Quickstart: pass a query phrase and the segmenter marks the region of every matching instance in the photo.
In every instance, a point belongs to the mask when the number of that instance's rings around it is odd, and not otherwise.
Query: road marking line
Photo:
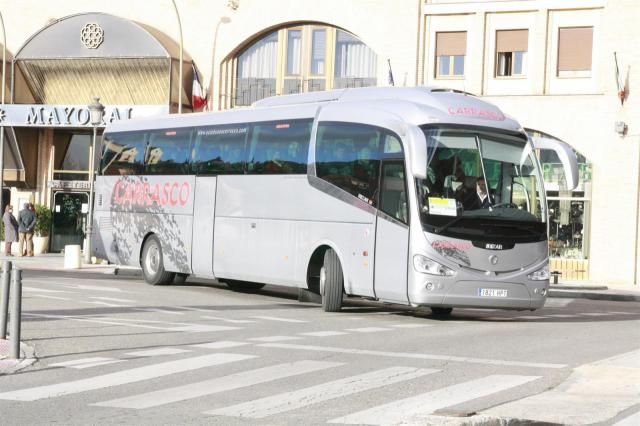
[[[204,315],[199,318],[204,319],[209,319],[232,323],[254,323],[257,321],[248,320],[228,319],[217,317]]]
[[[190,345],[192,347],[211,349],[221,349],[242,346],[250,344],[247,342],[224,341],[223,341],[214,342],[202,344]]]
[[[388,331],[392,330],[390,328],[372,327],[363,327],[365,328],[346,329],[346,331],[361,333],[372,333],[377,332]]]
[[[83,364],[87,364],[97,362],[107,361],[114,360],[114,358],[100,357],[91,357],[89,358],[85,358],[68,361],[61,362],[57,363],[49,364],[49,366],[54,367],[70,367]]]
[[[620,367],[629,368],[640,369],[640,350],[636,350],[616,355],[612,357],[600,360],[593,363],[595,365],[600,365]]]
[[[613,426],[636,426],[640,424],[640,412],[631,415],[612,425]]]
[[[298,334],[303,336],[320,337],[325,337],[343,335],[347,335],[348,333],[337,331],[318,331],[320,332],[316,332],[298,333]]]
[[[638,313],[632,312],[613,311],[612,311],[611,311],[607,313],[610,313],[608,314],[623,315],[638,315]]]
[[[132,352],[125,353],[125,355],[131,356],[142,357],[146,357],[167,355],[171,355],[183,353],[192,352],[189,350],[181,349],[177,348],[165,347],[166,348],[161,348],[149,350]]]
[[[70,368],[79,369],[84,369],[89,368],[106,365],[118,363],[125,361],[123,360],[113,360],[109,361],[106,361],[91,363],[70,367]]]
[[[396,324],[390,325],[391,327],[402,328],[415,328],[428,327],[432,326],[431,324],[411,323],[408,323],[404,324]]]
[[[172,361],[121,371],[114,373],[79,380],[0,393],[0,400],[33,401],[41,399],[73,394],[147,380],[187,371],[254,358],[257,356],[236,354],[218,353]]]
[[[81,284],[74,284],[68,285],[70,284],[66,285],[61,285],[64,287],[82,290],[98,291],[111,292],[116,292],[121,293],[124,291],[118,288],[110,287],[97,286]]]
[[[88,297],[91,299],[95,299],[100,300],[117,302],[130,303],[136,303],[136,301],[128,299],[124,299],[108,297],[92,296]]]
[[[160,308],[135,308],[135,310],[140,311],[157,313],[161,313],[175,315],[184,315],[184,312],[175,311],[159,309]]]
[[[541,376],[498,375],[492,375],[487,377],[450,386],[408,398],[371,408],[342,417],[330,420],[329,423],[357,424],[379,425],[394,424],[409,420],[414,416],[430,414],[437,410],[489,395],[536,380]]]
[[[528,316],[519,316],[513,317],[514,319],[529,320],[533,320],[546,319],[546,317],[544,316],[535,316],[532,315]]]
[[[311,361],[305,361],[280,364],[233,374],[192,384],[135,395],[129,397],[91,404],[97,406],[142,409],[149,408],[171,403],[242,388],[294,376],[339,366],[343,363]]]
[[[57,300],[69,301],[73,300],[71,298],[67,298],[54,296],[39,294],[35,294],[30,297],[35,297],[48,299]]]
[[[289,336],[267,336],[265,337],[251,338],[247,340],[262,342],[275,342],[284,341],[297,340],[301,339],[299,337]]]
[[[372,355],[398,358],[435,360],[451,362],[458,362],[482,364],[493,365],[530,367],[533,368],[550,368],[554,369],[567,368],[566,364],[539,363],[488,359],[468,357],[451,356],[416,353],[389,352],[381,351],[339,348],[337,347],[329,347],[278,343],[257,344],[257,346],[274,348],[304,350],[311,351],[340,353],[360,355]]]
[[[31,292],[54,293],[72,293],[72,292],[61,290],[54,290],[38,288],[36,287],[24,286],[22,291]]]
[[[269,321],[285,322],[294,323],[306,323],[309,321],[305,321],[296,319],[284,318],[268,316],[252,316],[251,318],[261,319]]]
[[[202,332],[238,330],[238,327],[204,325],[185,323],[167,322],[148,320],[125,319],[119,318],[109,318],[109,320],[105,320],[62,315],[26,313],[23,315],[44,318],[50,318],[92,323],[112,325],[127,327],[150,329],[154,330],[171,331]],[[138,324],[136,322],[170,325],[179,325],[179,327],[166,327]]]
[[[598,313],[581,313],[578,315],[588,316],[592,316],[596,317],[601,316],[607,316],[611,315],[608,313],[604,313],[600,312]]]
[[[345,378],[298,390],[279,394],[231,406],[205,412],[204,414],[229,416],[249,418],[262,418],[272,415],[285,412],[332,399],[413,379],[438,372],[440,370],[428,369],[419,369],[411,367],[391,367],[385,369]]]
[[[547,317],[556,318],[575,318],[579,317],[577,315],[561,314],[548,314]]]
[[[129,305],[122,305],[105,302],[99,301],[88,301],[84,303],[104,306],[108,307],[127,308],[132,307]]]

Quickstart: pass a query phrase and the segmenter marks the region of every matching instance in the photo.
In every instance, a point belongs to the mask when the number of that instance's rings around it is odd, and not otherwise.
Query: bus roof
[[[314,117],[319,108],[348,108],[352,106],[364,112],[369,108],[395,115],[406,123],[420,125],[432,123],[445,124],[459,124],[497,128],[514,132],[523,133],[522,127],[513,119],[507,116],[496,106],[468,93],[449,89],[421,86],[423,87],[374,87],[333,90],[300,94],[269,97],[256,102],[249,108],[242,108],[218,112],[211,112],[180,115],[175,114],[159,117],[152,117],[116,122],[109,125],[107,131],[126,131],[150,128],[198,126],[253,121],[263,121]]]

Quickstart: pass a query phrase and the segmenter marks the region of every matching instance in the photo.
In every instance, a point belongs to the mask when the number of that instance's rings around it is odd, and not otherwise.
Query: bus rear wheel
[[[151,235],[146,241],[143,250],[141,264],[144,278],[146,282],[152,285],[161,285],[170,284],[174,278],[174,273],[168,272],[164,269],[162,252],[162,248],[159,240],[155,235]]]
[[[323,310],[327,312],[338,312],[341,310],[343,298],[343,273],[338,256],[334,250],[328,249],[324,255],[323,265],[320,271],[320,291],[322,298],[322,302]]]

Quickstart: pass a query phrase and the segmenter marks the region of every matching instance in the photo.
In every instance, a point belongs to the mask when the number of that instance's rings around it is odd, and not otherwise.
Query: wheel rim
[[[150,272],[151,275],[155,275],[158,272],[160,260],[160,251],[158,246],[156,243],[152,243],[147,251],[145,259],[145,266],[146,270]]]

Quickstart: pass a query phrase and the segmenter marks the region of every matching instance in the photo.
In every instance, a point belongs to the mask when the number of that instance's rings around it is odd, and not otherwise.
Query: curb
[[[574,290],[550,289],[548,292],[548,297],[567,298],[580,298],[594,300],[621,301],[627,302],[640,301],[640,295],[615,293],[607,293],[590,290],[585,291],[579,290]]]
[[[12,359],[6,358],[4,354],[0,356],[0,376],[14,373],[27,367],[33,364],[37,361],[35,354],[35,349],[27,344],[20,342],[20,359]]]

